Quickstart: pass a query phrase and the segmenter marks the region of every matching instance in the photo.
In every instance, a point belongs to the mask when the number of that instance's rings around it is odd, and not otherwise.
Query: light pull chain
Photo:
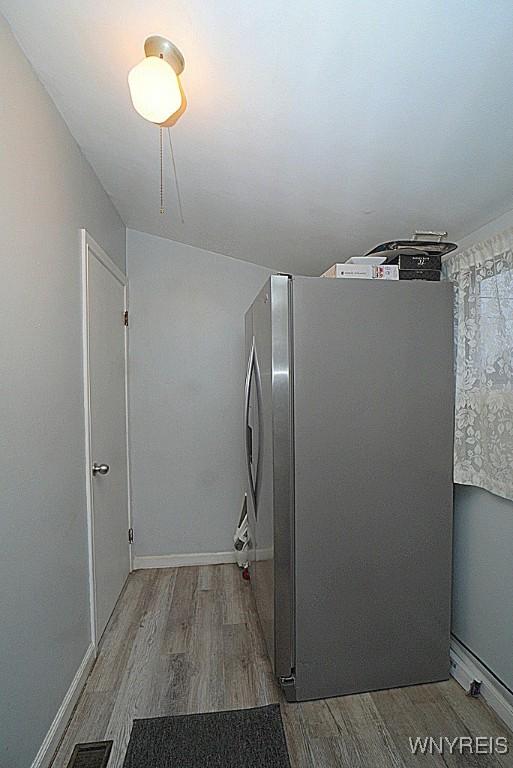
[[[181,196],[175,160],[174,151],[171,138],[171,132],[169,126],[167,129],[170,149],[175,181],[176,190],[180,217],[182,224],[184,223],[184,219],[183,212]]]
[[[164,184],[163,161],[163,130],[161,126],[159,130],[160,154],[160,214],[164,214]]]
[[[167,130],[173,170],[175,181],[179,212],[181,222],[184,223],[182,200],[177,172],[173,145],[172,142],[170,129],[168,126]],[[159,141],[160,163],[160,214],[165,214],[164,199],[164,176],[163,145],[163,129],[161,125],[159,128]]]
[[[160,215],[164,214],[164,185],[163,162],[163,129],[160,125],[159,130],[159,136],[160,158]],[[160,59],[163,59],[163,53],[158,54]]]

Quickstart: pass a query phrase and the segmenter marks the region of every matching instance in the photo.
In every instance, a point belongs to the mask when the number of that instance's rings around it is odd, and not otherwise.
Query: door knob
[[[102,475],[106,475],[109,471],[110,468],[108,464],[100,464],[94,463],[93,462],[92,472],[93,476],[98,474]]]

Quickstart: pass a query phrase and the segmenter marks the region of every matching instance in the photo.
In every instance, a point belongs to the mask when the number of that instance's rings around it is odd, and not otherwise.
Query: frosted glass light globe
[[[164,60],[155,56],[148,56],[129,71],[128,78],[129,89],[134,108],[140,115],[149,121],[159,124],[164,122],[180,109],[182,97],[177,76],[172,67]]]

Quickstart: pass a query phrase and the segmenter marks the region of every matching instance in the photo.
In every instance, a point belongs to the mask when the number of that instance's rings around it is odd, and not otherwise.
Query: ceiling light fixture
[[[186,109],[187,103],[179,78],[184,69],[185,63],[182,53],[170,40],[158,35],[154,35],[147,38],[144,44],[145,59],[131,69],[128,75],[128,82],[131,99],[135,110],[144,118],[160,126],[160,214],[164,213],[163,189],[164,185],[163,154],[163,129],[167,128],[181,219],[183,223],[182,207],[170,131],[170,127],[174,125]]]
[[[144,49],[146,58],[131,69],[128,75],[128,80],[131,98],[135,110],[143,117],[149,121],[161,125],[167,122],[182,107],[183,93],[179,81],[179,75],[183,72],[185,63],[183,56],[177,47],[167,39],[161,36],[156,35],[146,38]]]

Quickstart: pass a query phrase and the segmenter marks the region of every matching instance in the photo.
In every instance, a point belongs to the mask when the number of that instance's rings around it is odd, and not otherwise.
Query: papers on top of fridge
[[[360,264],[375,265],[379,265],[383,264],[386,260],[386,255],[366,255],[364,256],[353,256],[348,259],[346,263],[349,264]]]

